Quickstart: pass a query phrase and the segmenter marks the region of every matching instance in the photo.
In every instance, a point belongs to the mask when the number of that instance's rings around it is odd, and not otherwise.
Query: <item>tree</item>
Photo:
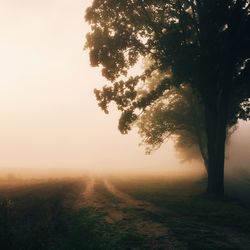
[[[175,147],[179,153],[183,160],[197,159],[202,160],[207,171],[208,166],[207,157],[206,138],[203,108],[199,103],[197,96],[193,92],[190,86],[184,85],[178,88],[172,87],[167,93],[157,100],[151,105],[145,109],[137,119],[135,123],[139,129],[139,133],[142,138],[142,144],[146,146],[146,153],[150,153],[154,150],[158,149],[166,140],[170,138],[174,140]]]
[[[144,110],[137,118],[135,124],[139,129],[139,133],[142,139],[142,143],[141,144],[146,146],[146,153],[150,154],[152,151],[157,150],[167,139],[173,139],[175,147],[183,161],[195,159],[198,160],[203,160],[207,173],[208,171],[207,140],[205,126],[204,108],[199,101],[199,97],[194,93],[189,85],[183,85],[178,88],[174,87]],[[227,142],[237,127],[232,124],[228,127],[227,134]],[[154,77],[153,82],[160,80]],[[152,78],[149,84],[152,84]]]
[[[182,160],[185,161],[195,159],[202,160],[207,171],[207,157],[206,138],[204,116],[204,107],[200,103],[197,94],[192,90],[191,86],[186,84],[178,87],[173,87],[161,97],[153,102],[150,106],[145,108],[137,118],[134,123],[139,129],[139,134],[142,139],[142,143],[140,144],[146,146],[146,153],[149,154],[153,151],[158,149],[166,140],[171,139],[174,141],[174,145]],[[136,91],[142,96],[147,96],[158,84],[164,77],[164,74],[156,70],[150,77],[146,79],[143,85]],[[148,58],[144,59],[144,69],[152,65],[152,61]]]
[[[250,116],[250,105],[249,101],[250,93],[250,10],[250,4],[248,0],[125,0],[118,1],[110,0],[94,0],[92,6],[87,9],[85,18],[91,24],[91,31],[87,36],[86,46],[90,51],[90,61],[92,66],[102,66],[102,74],[110,81],[112,85],[104,86],[102,90],[94,90],[101,109],[108,113],[108,104],[113,101],[117,104],[118,109],[122,112],[119,124],[120,130],[125,134],[130,128],[130,124],[137,119],[138,111],[145,109],[168,92],[172,86],[177,87],[187,83],[198,93],[201,103],[204,107],[205,125],[207,140],[208,170],[208,194],[224,194],[224,165],[226,132],[228,127],[240,118],[247,120]],[[138,91],[140,84],[153,74],[155,70],[162,72],[164,77],[155,88],[146,96],[141,96]],[[135,65],[141,58],[149,55],[155,63],[136,77],[126,77],[129,69]]]

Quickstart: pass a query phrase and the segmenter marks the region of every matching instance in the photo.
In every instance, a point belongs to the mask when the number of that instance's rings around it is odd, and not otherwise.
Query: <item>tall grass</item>
[[[81,190],[81,186],[80,182],[66,181],[61,182],[55,182],[40,184],[18,189],[14,189],[10,192],[2,193],[0,199],[0,241],[1,249],[6,249],[10,250],[15,249],[48,249],[49,246],[64,228],[65,223],[64,219],[66,211],[72,207],[75,198]]]

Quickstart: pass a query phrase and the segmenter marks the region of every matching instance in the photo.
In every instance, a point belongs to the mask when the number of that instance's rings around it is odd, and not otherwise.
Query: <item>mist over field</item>
[[[72,4],[67,1],[44,1],[40,3],[24,3],[15,0],[8,2],[4,2],[1,11],[1,22],[0,27],[3,33],[0,49],[2,53],[1,61],[2,73],[0,77],[1,86],[0,99],[0,113],[2,120],[0,127],[0,171],[3,175],[11,173],[16,175],[25,176],[57,174],[59,176],[85,172],[123,174],[129,173],[144,174],[175,175],[203,174],[204,170],[200,163],[196,161],[180,162],[171,141],[167,142],[158,150],[149,155],[145,155],[145,149],[137,146],[141,140],[136,131],[132,131],[126,136],[121,135],[117,128],[119,115],[114,106],[111,106],[111,113],[107,116],[102,113],[98,106],[93,93],[95,87],[101,86],[107,82],[101,75],[100,70],[91,68],[87,51],[83,49],[85,35],[91,29],[83,19],[84,10],[90,5],[91,1],[76,1]],[[228,169],[248,168],[249,156],[248,152],[249,144],[249,124],[241,122],[237,132],[232,136],[226,154]],[[17,25],[13,18],[20,20],[20,25]]]
[[[228,147],[226,153],[226,158],[227,166],[228,170],[235,168],[237,171],[237,168],[241,169],[245,169],[246,171],[250,170],[249,164],[250,166],[250,156],[249,152],[250,146],[250,140],[249,131],[250,127],[249,122],[244,122],[240,121],[238,127],[229,140],[229,142]]]
[[[54,167],[49,168],[45,166],[43,167],[6,167],[2,166],[0,172],[0,178],[8,180],[23,179],[23,180],[32,178],[37,179],[57,178],[74,177],[79,177],[88,175],[105,176],[127,176],[148,177],[151,175],[155,177],[163,176],[168,179],[175,178],[184,179],[188,178],[195,179],[204,177],[206,174],[201,161],[195,160],[183,162],[178,156],[178,154],[175,155],[176,159],[172,163],[168,163],[167,148],[163,146],[166,155],[165,157],[166,163],[159,168],[154,166],[143,166],[143,169],[131,160],[128,167],[122,167],[110,165],[102,166],[98,168],[91,169],[90,166],[83,165],[82,167],[71,166],[65,167]],[[227,145],[226,156],[225,178],[228,183],[232,183],[234,188],[237,189],[237,193],[243,193],[247,196],[246,192],[249,188],[249,182],[250,170],[249,166],[250,158],[249,150],[250,146],[250,141],[247,135],[250,127],[249,123],[245,122],[240,122],[236,130],[231,136]],[[148,158],[153,157],[150,155],[145,157]]]
[[[247,0],[228,1],[186,0],[175,1],[51,0],[36,1],[0,0],[0,120],[0,248],[4,250],[153,250],[221,250],[250,249],[250,90],[249,86],[250,74],[249,42],[250,4]]]

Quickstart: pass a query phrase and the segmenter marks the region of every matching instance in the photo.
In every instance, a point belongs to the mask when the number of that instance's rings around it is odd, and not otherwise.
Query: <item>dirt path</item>
[[[250,249],[250,243],[248,235],[242,232],[238,232],[232,228],[226,228],[214,225],[207,224],[201,221],[197,221],[194,217],[182,216],[173,211],[164,210],[148,202],[139,200],[116,188],[110,181],[91,178],[85,185],[85,189],[78,205],[78,207],[91,207],[106,214],[105,219],[108,223],[116,223],[123,232],[130,230],[135,231],[143,236],[147,244],[144,249],[181,249],[187,249],[187,247],[177,240],[172,232],[174,230],[181,234],[181,238],[183,242],[187,242],[185,237],[192,237],[198,241],[200,240],[208,246],[214,245],[216,249]],[[167,220],[161,218],[164,214],[164,218],[171,218],[174,222],[174,228],[169,228]]]
[[[87,182],[86,187],[83,193],[82,201],[77,206],[90,207],[106,213],[106,217],[105,218],[108,223],[119,223],[119,227],[123,230],[133,230],[142,235],[146,238],[147,245],[146,249],[180,249],[185,249],[174,237],[169,228],[164,224],[155,221],[148,216],[148,213],[157,213],[161,210],[150,203],[138,200],[119,190],[107,180],[102,181],[98,180],[98,181],[92,178]],[[110,195],[114,197],[119,202],[111,202],[110,199],[101,192],[102,189]]]
[[[95,189],[96,181],[94,178],[90,178],[90,179],[91,180],[87,181],[86,186],[82,194],[82,195],[77,202],[76,208],[77,207],[92,207],[98,210],[103,208],[107,206],[107,202],[104,196],[97,192],[96,191]]]
[[[120,200],[123,205],[124,203],[125,207],[129,207],[128,206],[135,208],[140,209],[140,208],[146,211],[153,212],[160,212],[161,209],[160,209],[152,204],[147,202],[136,199],[125,193],[119,190],[111,183],[107,180],[104,180],[104,185],[109,192]]]

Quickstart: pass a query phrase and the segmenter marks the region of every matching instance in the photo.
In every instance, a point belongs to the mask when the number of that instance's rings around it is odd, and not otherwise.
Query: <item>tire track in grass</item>
[[[181,243],[176,240],[171,231],[166,225],[148,218],[147,213],[159,213],[160,209],[153,205],[153,204],[135,199],[127,194],[120,191],[112,184],[108,180],[100,181],[93,178],[86,183],[85,191],[84,189],[81,203],[79,203],[79,207],[91,207],[98,211],[105,212],[105,220],[109,223],[115,223],[125,232],[129,230],[132,230],[141,235],[145,238],[146,245],[145,249],[166,249],[177,250],[186,249]],[[96,185],[101,185],[120,202],[114,203],[110,202],[110,200],[101,193],[96,190]]]
[[[129,195],[117,189],[110,181],[106,180],[104,180],[104,185],[109,192],[111,193],[116,197],[126,206],[128,206],[139,209],[142,209],[149,212],[160,212],[161,210],[161,209],[152,204],[148,202],[136,199]]]
[[[179,242],[175,239],[171,231],[165,224],[158,222],[146,217],[147,212],[155,214],[163,211],[156,206],[148,202],[136,199],[133,197],[119,190],[108,180],[104,180],[104,185],[107,189],[109,191],[116,197],[121,201],[120,208],[129,208],[135,210],[133,216],[132,214],[133,219],[132,223],[137,232],[141,234],[150,239],[151,244],[149,249],[185,249],[185,247]]]
[[[105,180],[104,183],[105,187],[115,196],[120,199],[123,203],[133,207],[136,209],[144,208],[144,211],[151,212],[152,216],[162,215],[172,220],[171,227],[174,232],[183,236],[179,237],[185,242],[189,242],[193,240],[196,241],[202,240],[196,244],[196,246],[200,244],[199,248],[196,247],[195,249],[208,249],[205,247],[209,247],[209,249],[240,249],[244,250],[250,249],[250,243],[248,233],[238,232],[231,228],[226,228],[222,226],[217,226],[206,223],[202,221],[197,221],[196,218],[179,214],[167,209],[161,209],[149,202],[144,201],[135,198],[126,193],[121,191],[114,186],[110,181]],[[158,225],[166,225],[170,222],[162,223],[160,222],[156,224],[149,221],[146,223],[141,223],[141,220],[138,225],[140,230],[147,232],[151,232],[149,226],[152,225],[151,229],[157,228]],[[161,227],[158,227],[159,232],[161,232]],[[188,249],[192,249],[189,245]],[[196,236],[194,238],[192,234]],[[176,248],[179,249],[184,249],[182,248]]]
[[[231,228],[225,228],[221,226],[210,225],[201,221],[197,221],[194,217],[184,216],[171,210],[160,208],[153,204],[136,198],[120,190],[108,180],[99,181],[92,179],[87,183],[83,196],[84,200],[83,205],[107,213],[105,218],[108,223],[114,223],[118,225],[121,230],[126,231],[131,230],[136,232],[143,236],[147,244],[143,249],[193,249],[189,247],[195,246],[195,249],[249,249],[249,238],[247,233],[239,232]],[[158,220],[163,216],[169,219],[162,219]],[[176,239],[175,235],[177,235],[181,242]],[[116,202],[112,204],[112,200],[116,200]],[[113,195],[114,199],[110,199]]]
[[[108,215],[105,216],[105,220],[110,223],[117,222],[127,218],[126,214],[118,208],[117,204],[112,203],[107,197],[101,193],[96,191],[98,190],[95,188],[97,184],[97,180],[93,178],[92,178],[88,181],[87,181],[85,189],[77,205],[78,208],[84,207],[88,207],[93,208],[98,211],[104,212]],[[102,188],[104,188],[103,185]]]

